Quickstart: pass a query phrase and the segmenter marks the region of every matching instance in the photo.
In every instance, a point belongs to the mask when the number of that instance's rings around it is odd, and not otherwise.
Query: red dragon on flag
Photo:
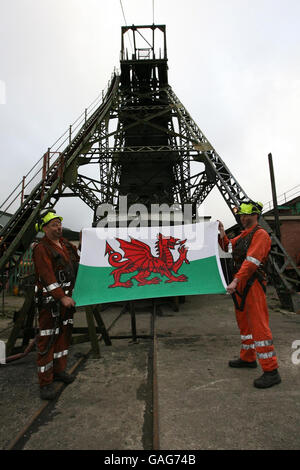
[[[187,257],[188,249],[184,246],[185,240],[178,239],[171,236],[167,237],[159,233],[157,237],[158,239],[155,244],[156,250],[158,256],[153,256],[149,245],[134,238],[130,237],[130,242],[122,239],[116,238],[119,243],[124,255],[116,251],[106,242],[105,256],[108,255],[108,261],[111,266],[116,268],[111,273],[114,277],[114,283],[108,287],[124,287],[129,288],[133,286],[133,278],[138,282],[138,286],[142,286],[150,284],[158,284],[163,280],[158,277],[148,278],[154,272],[167,277],[166,283],[177,282],[185,282],[189,279],[183,274],[176,276],[173,273],[177,274],[183,262],[189,264]],[[129,273],[139,271],[136,275],[132,276],[129,280],[122,282],[120,278],[124,274]],[[175,262],[171,250],[175,250],[176,246],[178,249],[179,257]]]

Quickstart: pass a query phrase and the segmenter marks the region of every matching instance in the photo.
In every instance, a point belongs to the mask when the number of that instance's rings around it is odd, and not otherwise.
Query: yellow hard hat
[[[36,232],[42,231],[42,228],[46,225],[52,220],[57,218],[61,220],[62,222],[63,218],[62,217],[57,215],[55,210],[54,209],[50,209],[48,210],[42,214],[40,216],[37,223],[35,225]]]
[[[261,202],[247,201],[241,204],[237,213],[239,215],[252,215],[256,214],[260,215],[262,211],[263,207],[263,205]]]

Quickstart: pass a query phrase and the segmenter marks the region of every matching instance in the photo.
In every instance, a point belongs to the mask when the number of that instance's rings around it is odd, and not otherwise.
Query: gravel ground
[[[300,315],[281,310],[275,292],[269,287],[268,296],[270,320],[283,383],[265,391],[253,388],[253,379],[262,374],[260,368],[248,370],[234,370],[228,367],[228,360],[239,355],[239,333],[236,326],[231,298],[225,295],[189,296],[177,313],[168,305],[162,307],[163,315],[157,318],[158,346],[157,350],[158,368],[160,448],[168,450],[227,449],[300,449],[300,364],[293,362],[292,357],[297,357],[292,346],[295,340],[300,340]],[[48,416],[38,424],[22,446],[25,450],[106,450],[151,449],[151,397],[149,393],[149,361],[150,339],[141,338],[136,345],[129,339],[112,339],[112,346],[100,345],[101,355],[99,359],[88,358],[77,371],[76,380],[65,388]],[[1,417],[0,448],[7,449],[11,441],[44,402],[40,400],[36,372],[36,352],[32,351],[27,357],[0,367],[0,413]],[[142,336],[150,333],[149,308],[141,303],[136,313],[137,331]],[[0,316],[0,331],[11,323],[10,314],[22,305],[23,298],[5,298],[5,316]],[[110,336],[131,335],[130,314],[124,314],[110,332]],[[78,357],[90,351],[90,343],[84,343],[71,347],[68,363],[69,369],[78,361]],[[120,312],[120,307],[110,307],[101,314],[107,327]],[[77,326],[85,325],[85,315],[81,310],[75,317]],[[3,341],[7,332],[2,332],[0,337]]]

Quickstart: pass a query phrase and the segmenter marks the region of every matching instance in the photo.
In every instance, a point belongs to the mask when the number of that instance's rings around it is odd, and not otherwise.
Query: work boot
[[[62,372],[54,373],[54,381],[58,381],[62,382],[66,384],[70,384],[71,383],[75,380],[75,376],[67,373],[68,372],[63,371]]]
[[[253,383],[255,387],[260,388],[267,388],[271,387],[276,384],[278,384],[281,382],[281,378],[279,374],[277,369],[275,369],[271,371],[264,371],[263,375],[257,379],[255,379]]]
[[[255,361],[250,361],[252,362],[245,361],[240,358],[235,360],[230,360],[228,364],[229,364],[230,367],[239,368],[256,368],[257,366],[257,362]]]
[[[40,387],[40,397],[45,400],[51,400],[55,399],[57,395],[57,391],[53,383],[51,383],[44,386]]]

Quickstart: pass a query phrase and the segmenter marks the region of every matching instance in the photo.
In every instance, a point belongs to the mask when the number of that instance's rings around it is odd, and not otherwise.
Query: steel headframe
[[[94,212],[94,227],[98,222],[97,209],[102,204],[111,204],[118,212],[119,196],[126,195],[130,203],[140,202],[149,205],[153,202],[183,205],[192,204],[194,216],[198,206],[202,204],[216,185],[229,209],[235,217],[234,208],[249,198],[234,176],[177,97],[168,82],[168,74],[166,38],[166,29],[164,25],[122,27],[121,56],[120,64],[121,74],[115,74],[101,103],[60,154],[58,159],[43,173],[43,177],[27,197],[1,232],[0,246],[7,246],[0,260],[0,272],[7,268],[8,264],[15,266],[34,238],[34,225],[40,210],[49,205],[54,206],[61,197],[80,197]],[[300,309],[299,298],[300,272],[266,221],[261,217],[261,222],[272,238],[271,262],[275,286],[283,306],[292,310]],[[131,35],[130,45],[133,54],[128,53],[125,36]],[[156,32],[161,35],[157,45]],[[287,266],[291,274],[286,276]]]

